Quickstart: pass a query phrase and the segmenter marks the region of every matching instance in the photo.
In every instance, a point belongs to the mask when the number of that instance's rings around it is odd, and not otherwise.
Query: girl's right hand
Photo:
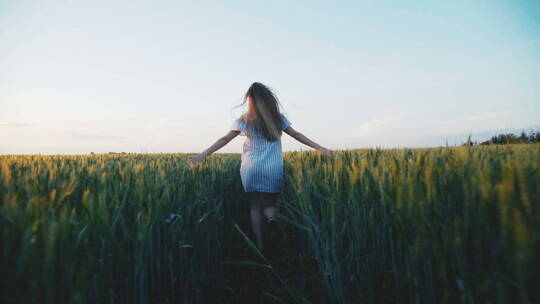
[[[334,154],[331,150],[324,148],[318,151],[318,152],[332,158],[334,158]]]

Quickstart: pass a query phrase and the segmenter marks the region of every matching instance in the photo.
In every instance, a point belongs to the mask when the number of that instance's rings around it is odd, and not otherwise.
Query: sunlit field
[[[0,155],[0,303],[420,303],[531,303],[540,301],[540,144],[523,145],[456,147],[414,149],[337,151],[333,160],[311,151],[285,153],[285,181],[278,216],[286,232],[276,246],[273,256],[265,256],[256,250],[248,215],[249,205],[239,177],[240,154],[215,154],[206,159],[205,166],[190,168],[186,162],[187,154],[150,154],[51,156]]]

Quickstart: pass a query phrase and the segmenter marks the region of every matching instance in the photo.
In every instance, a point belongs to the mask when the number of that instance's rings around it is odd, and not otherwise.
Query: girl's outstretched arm
[[[188,157],[188,162],[190,166],[194,166],[195,164],[200,163],[209,155],[218,150],[224,146],[228,143],[240,133],[240,131],[234,131],[234,130],[221,137],[211,146],[209,148],[198,154],[192,155]]]
[[[283,131],[300,142],[311,147],[320,152],[328,156],[334,157],[332,151],[322,146],[311,140],[304,135],[300,132],[296,130],[291,127],[288,127]]]

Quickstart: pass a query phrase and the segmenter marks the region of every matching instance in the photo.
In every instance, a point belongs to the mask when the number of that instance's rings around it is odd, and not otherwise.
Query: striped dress
[[[233,122],[231,130],[240,131],[242,136],[247,136],[243,146],[243,151],[241,159],[240,174],[243,187],[246,193],[255,191],[272,193],[276,193],[282,191],[283,173],[283,160],[281,139],[271,142],[266,139],[263,134],[259,133],[249,124],[239,118]],[[282,114],[280,114],[282,125],[282,130],[290,126],[291,122]]]

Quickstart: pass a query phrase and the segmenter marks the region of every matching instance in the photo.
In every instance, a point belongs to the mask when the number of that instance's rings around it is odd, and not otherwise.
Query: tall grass
[[[0,156],[0,299],[2,303],[240,303],[244,302],[293,303],[507,303],[532,303],[540,301],[540,292],[535,285],[540,279],[540,144],[420,149],[338,151],[335,160],[310,152],[285,152],[285,184],[279,216],[286,225],[286,237],[280,248],[281,257],[270,261],[255,252],[246,237],[252,237],[248,214],[249,204],[239,180],[239,154],[211,155],[203,167],[188,168],[184,154],[49,156]]]

